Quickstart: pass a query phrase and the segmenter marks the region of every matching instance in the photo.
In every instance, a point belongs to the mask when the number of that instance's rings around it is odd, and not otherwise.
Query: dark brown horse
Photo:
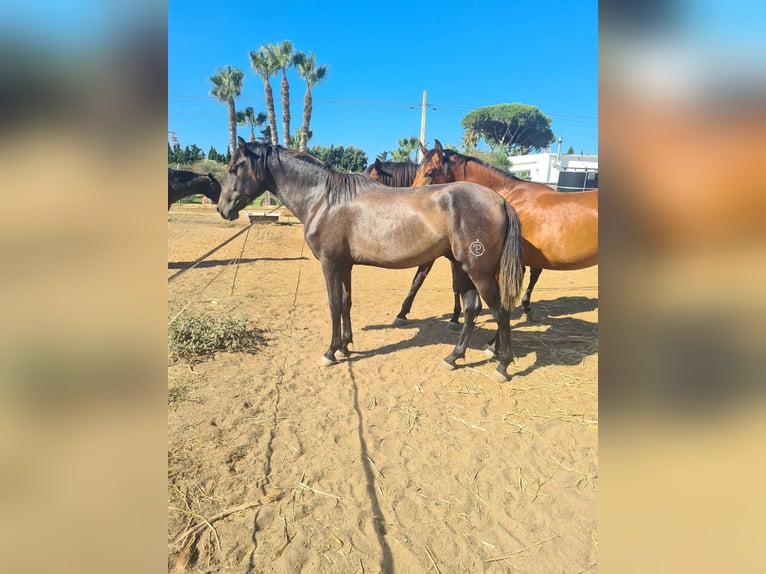
[[[210,172],[206,175],[184,170],[175,170],[168,167],[168,211],[171,204],[187,196],[200,194],[209,198],[213,203],[217,203],[219,199],[221,189],[221,185]]]
[[[410,161],[382,161],[377,158],[374,163],[369,165],[362,173],[373,179],[391,187],[407,187],[411,186],[417,172],[419,165]],[[395,325],[400,326],[406,324],[408,314],[411,310],[414,299],[435,262],[431,261],[418,267],[409,291],[394,322]],[[448,325],[450,329],[456,331],[460,331],[459,318],[462,310],[459,291],[453,279],[453,287],[454,301],[453,314]]]
[[[409,161],[382,161],[377,157],[375,162],[369,165],[362,173],[390,187],[407,187],[411,186],[417,172],[419,164]]]
[[[463,358],[483,297],[498,325],[494,348],[498,362],[496,373],[499,379],[508,381],[507,367],[512,359],[510,324],[510,310],[520,294],[523,274],[519,221],[514,209],[491,190],[468,182],[405,189],[388,187],[360,174],[338,173],[312,156],[277,146],[246,142],[238,137],[239,144],[227,168],[217,209],[223,218],[233,221],[247,204],[267,190],[272,191],[304,225],[305,240],[322,266],[327,286],[332,326],[331,346],[321,359],[322,365],[335,363],[337,350],[347,356],[352,339],[350,318],[351,298],[351,271],[354,264],[390,268],[415,267],[444,255],[450,259],[465,303],[465,322],[454,350],[444,361],[445,367],[454,368],[457,359]]]
[[[525,313],[529,316],[531,294],[542,270],[577,270],[596,265],[598,261],[598,190],[569,193],[558,192],[543,184],[519,179],[482,161],[451,150],[444,150],[437,139],[434,149],[430,151],[422,147],[423,156],[413,185],[423,185],[461,181],[475,182],[494,190],[507,200],[516,210],[522,225],[522,246],[524,264],[530,267],[530,281],[522,300],[522,306]]]

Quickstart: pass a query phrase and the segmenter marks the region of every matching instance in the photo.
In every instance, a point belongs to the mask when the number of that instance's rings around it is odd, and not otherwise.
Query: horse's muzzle
[[[235,221],[239,216],[239,211],[235,210],[230,207],[226,206],[222,207],[219,205],[217,205],[217,210],[221,216],[223,218],[229,221]]]

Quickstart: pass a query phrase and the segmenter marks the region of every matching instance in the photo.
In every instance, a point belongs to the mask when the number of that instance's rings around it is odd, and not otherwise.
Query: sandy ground
[[[409,324],[401,329],[391,326],[415,272],[358,267],[353,272],[354,355],[334,367],[320,367],[318,360],[329,344],[329,314],[322,270],[303,240],[303,227],[292,219],[293,225],[259,224],[168,285],[168,304],[194,312],[247,313],[253,325],[264,331],[265,343],[257,354],[223,353],[195,365],[168,362],[168,442],[169,570],[204,572],[448,573],[452,572],[577,573],[598,571],[597,476],[598,268],[566,272],[544,271],[533,294],[534,323],[523,319],[517,309],[511,317],[515,359],[509,383],[499,384],[488,376],[494,368],[481,351],[494,326],[484,310],[461,368],[448,373],[438,365],[455,344],[456,335],[444,328],[453,303],[448,261],[438,261],[415,301]],[[168,277],[249,224],[245,216],[232,223],[223,221],[212,206],[174,205],[168,218]],[[199,534],[176,544],[182,531],[201,523]],[[239,266],[226,264],[241,254]]]

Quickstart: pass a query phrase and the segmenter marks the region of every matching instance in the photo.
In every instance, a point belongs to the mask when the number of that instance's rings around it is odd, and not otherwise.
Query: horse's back
[[[517,191],[503,195],[516,209],[520,219],[525,242],[524,255],[525,263],[531,267],[558,270],[572,270],[585,268],[597,264],[598,258],[598,190],[578,192],[530,189]]]

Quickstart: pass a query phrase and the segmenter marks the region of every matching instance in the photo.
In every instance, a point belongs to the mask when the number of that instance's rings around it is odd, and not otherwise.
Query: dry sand
[[[415,271],[355,267],[353,274],[354,355],[327,369],[317,364],[330,339],[328,299],[320,266],[304,243],[302,225],[257,225],[169,285],[169,304],[194,312],[247,313],[254,326],[264,330],[266,341],[257,354],[223,353],[196,364],[168,363],[168,440],[169,570],[204,572],[450,573],[455,572],[576,573],[598,571],[597,471],[598,268],[566,272],[544,271],[533,294],[534,323],[524,320],[517,309],[511,317],[515,361],[508,384],[495,383],[489,376],[494,367],[480,350],[494,328],[487,311],[482,312],[462,368],[447,373],[438,365],[455,344],[456,335],[444,328],[453,303],[448,261],[438,260],[417,297],[406,328],[391,326]],[[173,205],[168,219],[168,276],[249,224],[245,216],[232,223],[223,221],[212,206]],[[180,533],[197,524],[200,529],[177,544]],[[241,254],[239,266],[226,264]]]

